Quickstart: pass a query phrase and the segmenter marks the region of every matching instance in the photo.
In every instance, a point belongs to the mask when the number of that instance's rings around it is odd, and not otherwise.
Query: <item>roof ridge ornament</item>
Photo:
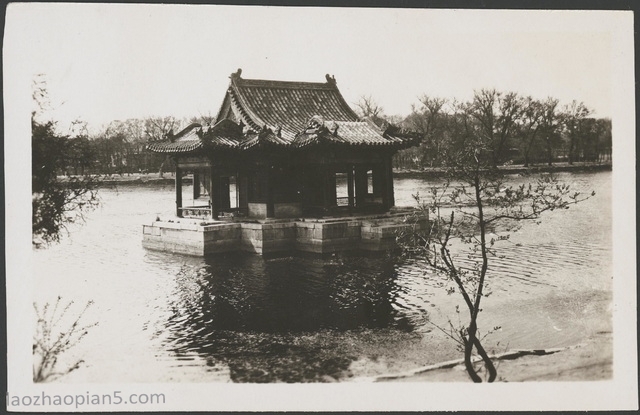
[[[233,80],[240,79],[241,77],[242,69],[240,68],[238,68],[238,70],[230,75],[230,78]]]
[[[305,132],[317,132],[320,128],[324,126],[324,120],[322,116],[318,115],[314,115],[308,120],[307,125],[305,129]]]
[[[328,125],[327,127],[330,132],[333,136],[337,136],[337,133],[339,126],[335,121],[331,121]]]
[[[336,77],[328,74],[325,75],[328,84],[334,85],[334,87],[337,83],[335,78]]]
[[[238,124],[243,134],[246,134],[253,130],[251,128],[251,127],[244,123],[245,122],[241,119]]]

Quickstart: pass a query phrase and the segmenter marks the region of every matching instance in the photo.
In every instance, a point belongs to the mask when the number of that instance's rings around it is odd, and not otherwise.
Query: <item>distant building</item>
[[[398,150],[417,144],[419,136],[392,125],[378,126],[368,119],[360,119],[344,100],[333,77],[327,75],[325,83],[295,82],[242,79],[240,70],[233,74],[214,126],[207,129],[198,124],[192,124],[176,134],[167,136],[166,140],[149,144],[148,150],[171,155],[176,165],[176,216],[210,217],[217,218],[222,214],[231,213],[238,217],[261,218],[280,218],[385,212],[395,205],[391,158]],[[204,201],[196,206],[182,206],[182,178],[185,173],[194,173],[194,200]]]

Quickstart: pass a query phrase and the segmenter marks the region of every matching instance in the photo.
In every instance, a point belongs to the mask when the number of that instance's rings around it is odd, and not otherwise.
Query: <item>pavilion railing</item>
[[[208,206],[188,206],[179,208],[179,211],[182,217],[189,218],[202,218],[211,217],[211,208]]]
[[[211,218],[212,214],[212,210],[208,205],[201,206],[185,206],[178,209],[182,217],[187,218]],[[246,216],[247,214],[246,209],[236,208],[227,208],[219,210],[219,216],[225,216],[229,215],[234,216]]]

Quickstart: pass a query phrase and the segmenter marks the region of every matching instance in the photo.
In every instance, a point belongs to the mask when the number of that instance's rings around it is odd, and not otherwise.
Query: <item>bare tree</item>
[[[424,95],[419,99],[422,106],[421,111],[421,115],[418,119],[418,123],[414,124],[418,131],[423,134],[423,142],[430,152],[429,157],[437,163],[435,164],[440,164],[440,157],[446,144],[447,133],[446,133],[447,113],[444,106],[449,102],[446,98],[432,97]]]
[[[523,100],[523,107],[520,128],[524,158],[524,167],[528,167],[530,154],[533,145],[541,126],[541,120],[544,114],[544,108],[541,102],[529,96]]]
[[[180,121],[170,115],[165,117],[149,117],[144,120],[145,132],[148,141],[158,141],[166,139],[170,135],[174,133],[180,126]],[[159,174],[162,178],[165,167],[169,161],[169,157],[165,157],[159,167]]]
[[[198,116],[191,117],[188,122],[189,124],[193,123],[197,123],[203,126],[204,127],[211,127],[215,124],[216,120],[216,119],[215,115],[212,115],[210,111],[204,114],[200,112]]]
[[[542,116],[540,120],[540,129],[541,135],[544,140],[547,154],[547,161],[549,166],[551,166],[553,162],[553,151],[560,141],[560,131],[563,125],[563,119],[559,113],[558,108],[559,101],[557,99],[549,97],[542,104]]]
[[[503,93],[493,89],[482,89],[478,91],[474,91],[474,96],[472,102],[467,105],[467,110],[480,124],[482,133],[486,139],[486,145],[491,149],[492,153],[493,165],[496,166],[505,161],[505,153],[508,148],[509,139],[514,137],[515,131],[523,110],[523,100],[514,92]]]
[[[481,369],[474,366],[473,354],[479,355],[487,375],[487,381],[492,382],[497,378],[497,370],[482,343],[483,336],[478,328],[482,299],[491,293],[487,290],[487,278],[491,257],[496,257],[499,243],[509,238],[509,231],[518,227],[523,221],[538,220],[544,212],[559,209],[564,209],[593,195],[584,196],[579,193],[571,193],[568,186],[559,183],[550,175],[538,177],[535,182],[514,187],[505,183],[501,171],[495,167],[487,130],[472,123],[468,114],[463,111],[453,117],[456,122],[456,144],[447,150],[447,182],[440,188],[434,188],[428,201],[415,194],[419,206],[408,221],[416,224],[413,229],[398,235],[398,241],[406,253],[423,258],[428,266],[446,276],[451,284],[447,292],[459,292],[468,311],[468,323],[456,328],[449,320],[449,329],[438,327],[456,342],[463,353],[466,370],[474,382],[482,382]],[[425,217],[433,217],[427,229],[421,228],[417,223]],[[451,210],[450,214],[440,215],[448,205]],[[459,261],[461,257],[467,258],[471,263]]]
[[[577,157],[577,150],[581,143],[580,142],[583,136],[584,121],[592,112],[585,104],[574,100],[571,103],[564,106],[562,112],[564,123],[569,141],[569,149],[568,158],[569,164],[573,164]]]
[[[64,180],[58,177],[82,160],[87,161],[89,157],[86,138],[73,139],[56,131],[56,121],[46,119],[46,106],[49,102],[46,80],[38,76],[33,84],[33,98],[35,102],[31,120],[32,134],[31,141],[32,159],[32,243],[37,247],[59,240],[62,232],[68,224],[84,219],[84,212],[98,205],[97,187],[100,182],[100,177],[85,175],[68,177]]]
[[[377,124],[382,121],[384,121],[384,111],[382,107],[370,96],[361,96],[359,100],[355,104],[358,115],[364,118],[369,118]]]
[[[148,141],[159,141],[165,139],[171,133],[176,131],[180,126],[180,121],[172,116],[167,116],[163,117],[149,117],[144,119],[144,131]]]
[[[33,338],[33,353],[34,357],[33,376],[33,381],[37,383],[44,382],[66,375],[79,368],[85,362],[81,359],[77,360],[72,364],[62,369],[58,368],[58,362],[62,355],[75,346],[88,334],[88,330],[99,323],[81,325],[80,321],[88,308],[92,305],[94,301],[89,301],[73,321],[66,326],[62,326],[73,302],[71,301],[62,308],[60,295],[53,306],[47,303],[40,308],[35,302],[33,306],[36,314],[36,331]]]
[[[52,108],[51,102],[47,87],[47,78],[45,74],[40,73],[35,75],[32,82],[32,118],[41,123],[46,121],[39,119],[41,117]]]

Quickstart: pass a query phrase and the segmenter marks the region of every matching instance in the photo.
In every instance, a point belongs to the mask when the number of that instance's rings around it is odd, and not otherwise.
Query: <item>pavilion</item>
[[[177,218],[155,221],[143,226],[143,244],[146,248],[199,256],[222,252],[241,250],[263,254],[296,251],[327,253],[353,249],[380,251],[394,248],[396,232],[407,226],[401,209],[395,208],[391,157],[399,150],[419,143],[419,135],[389,124],[380,126],[368,119],[361,119],[347,104],[339,91],[334,77],[327,75],[324,83],[297,82],[243,79],[239,70],[233,74],[214,125],[209,127],[193,123],[176,134],[170,133],[161,141],[148,144],[148,150],[171,156],[176,166],[175,193]],[[193,205],[183,206],[183,176],[191,173],[193,180]]]
[[[419,143],[417,135],[390,124],[379,126],[369,119],[360,119],[345,101],[338,88],[334,77],[327,75],[326,82],[319,83],[242,79],[240,69],[230,76],[231,80],[213,127],[205,128],[199,124],[192,124],[176,134],[169,133],[165,140],[148,144],[149,151],[170,155],[176,164],[176,213],[178,217],[217,217],[230,213],[240,217],[257,218],[287,218],[328,215],[385,212],[394,206],[392,156],[399,150]],[[195,206],[182,206],[182,176],[188,173],[193,174],[193,199],[207,201]]]

